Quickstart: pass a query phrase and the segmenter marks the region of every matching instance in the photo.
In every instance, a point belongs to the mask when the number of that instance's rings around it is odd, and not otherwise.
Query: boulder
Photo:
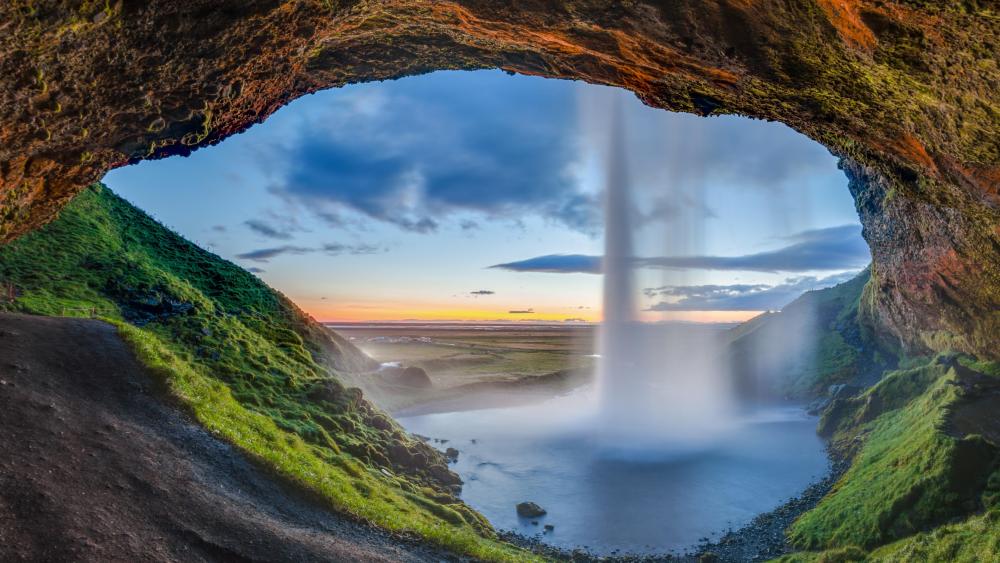
[[[526,518],[533,518],[545,515],[547,511],[534,502],[526,501],[516,505],[516,510],[519,517]]]

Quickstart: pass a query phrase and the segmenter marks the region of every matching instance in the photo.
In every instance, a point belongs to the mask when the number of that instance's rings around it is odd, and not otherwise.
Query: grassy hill
[[[826,394],[831,385],[844,384],[866,387],[876,383],[883,372],[896,366],[897,357],[876,344],[859,313],[864,288],[870,276],[867,269],[853,279],[833,287],[807,292],[779,312],[763,314],[730,330],[728,352],[742,396],[765,398],[809,400]]]
[[[906,358],[880,345],[862,310],[869,276],[867,269],[854,279],[833,287],[806,293],[780,312],[763,314],[730,330],[728,350],[742,394],[765,400],[777,398],[803,400],[827,397],[832,385],[847,384],[850,392],[837,394],[825,408],[817,431],[830,439],[834,455],[850,460],[850,466],[816,507],[800,516],[787,532],[792,546],[804,550],[781,559],[786,562],[883,561],[983,561],[1000,559],[1000,420],[1000,371],[996,364],[980,362],[966,356],[941,355],[935,358]]]
[[[835,451],[852,458],[851,466],[817,507],[801,516],[789,529],[791,544],[806,550],[782,559],[787,562],[878,561],[994,561],[1000,558],[1000,449],[997,442],[1000,420],[996,416],[1000,386],[1000,370],[996,364],[977,362],[967,357],[943,355],[928,361],[907,361],[913,366],[888,372],[878,384],[853,397],[838,398],[824,411],[819,430],[831,436]]]
[[[54,222],[0,249],[0,282],[5,294],[1,309],[44,315],[97,315],[114,323],[141,360],[158,376],[166,391],[204,426],[243,450],[265,467],[313,492],[337,509],[389,529],[416,534],[445,547],[492,560],[524,560],[526,554],[495,540],[488,522],[455,498],[460,482],[439,453],[409,435],[365,399],[361,391],[344,386],[339,377],[370,369],[373,361],[340,336],[319,325],[287,299],[248,272],[186,241],[99,184],[81,193]]]

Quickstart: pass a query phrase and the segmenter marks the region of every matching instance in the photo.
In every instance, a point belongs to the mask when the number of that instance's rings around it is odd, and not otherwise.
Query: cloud
[[[265,248],[253,250],[248,252],[236,255],[238,259],[250,260],[260,262],[266,262],[275,257],[285,254],[290,254],[299,255],[314,252],[315,249],[289,245],[284,246]]]
[[[860,234],[860,225],[844,225],[836,227],[804,231],[784,238],[789,244],[776,250],[737,256],[696,256],[638,257],[634,259],[635,266],[641,268],[666,269],[689,269],[768,272],[800,272],[822,270],[861,269],[871,261],[870,251]],[[576,273],[601,274],[601,257],[575,254],[554,254],[490,266],[490,268],[521,272]]]
[[[355,255],[375,254],[386,250],[385,248],[374,245],[367,244],[349,245],[338,243],[329,243],[322,246],[319,250],[329,255],[334,256],[346,254]]]
[[[267,271],[263,269],[258,267],[250,267],[245,269],[248,270],[246,271],[253,273],[263,273]]]
[[[471,291],[470,294],[473,295],[477,296],[494,295],[496,291],[488,290],[478,290],[474,291]]]
[[[211,227],[211,230],[215,232],[226,232],[227,228],[225,225],[218,224]]]
[[[843,226],[804,231],[784,239],[792,243],[777,250],[732,257],[706,256],[637,258],[637,266],[651,268],[725,270],[769,272],[792,272],[822,270],[838,270],[864,267],[871,259],[870,251],[860,234],[860,225],[843,225]]]
[[[824,288],[848,281],[857,276],[858,271],[851,271],[820,278],[809,276],[789,278],[779,285],[756,284],[665,286],[643,290],[648,298],[666,298],[648,307],[646,311],[741,311],[774,310],[780,309],[807,291]]]
[[[281,240],[290,240],[294,236],[287,230],[276,227],[265,221],[258,219],[252,219],[244,222],[244,224],[253,231],[258,234],[269,238]]]
[[[531,309],[524,309],[522,310],[509,310],[508,313],[511,314],[533,314],[535,310]]]
[[[561,273],[588,273],[597,274],[601,273],[601,257],[576,254],[553,254],[540,256],[524,260],[493,265],[488,268],[522,272]]]
[[[321,252],[331,256],[337,256],[347,254],[358,255],[372,254],[386,250],[383,248],[369,244],[349,245],[337,243],[329,243],[317,248],[288,245],[258,249],[236,255],[236,258],[260,262],[267,262],[271,259],[281,255],[300,255]]]
[[[600,225],[599,201],[581,192],[571,172],[578,155],[576,144],[574,90],[561,83],[513,78],[497,73],[456,74],[448,80],[417,78],[382,84],[378,90],[343,94],[344,101],[326,109],[327,114],[303,122],[291,144],[277,149],[270,158],[282,160],[271,191],[288,200],[306,207],[335,226],[344,226],[344,213],[355,213],[417,233],[432,233],[453,215],[477,213],[493,219],[514,220],[529,215],[540,216],[579,231],[597,233]],[[463,230],[474,229],[476,222],[466,218],[459,223]]]

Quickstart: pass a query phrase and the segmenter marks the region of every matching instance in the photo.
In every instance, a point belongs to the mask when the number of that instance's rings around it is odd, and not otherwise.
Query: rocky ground
[[[330,512],[265,474],[255,465],[163,402],[148,376],[110,326],[99,321],[0,314],[0,561],[442,561],[450,556]]]

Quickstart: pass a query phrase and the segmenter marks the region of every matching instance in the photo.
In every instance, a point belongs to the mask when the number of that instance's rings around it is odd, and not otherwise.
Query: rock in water
[[[516,505],[517,514],[521,517],[528,518],[538,517],[547,514],[547,511],[534,502],[523,502]]]

